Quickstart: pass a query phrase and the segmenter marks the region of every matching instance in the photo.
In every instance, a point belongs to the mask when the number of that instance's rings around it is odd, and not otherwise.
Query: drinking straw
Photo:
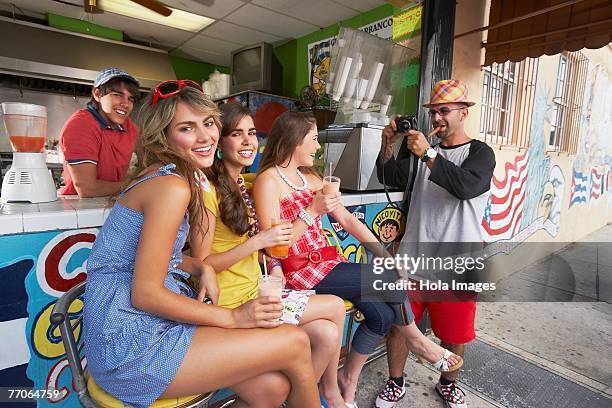
[[[264,276],[266,276],[267,278],[268,274],[266,260],[266,256],[264,252],[263,257],[264,272]]]

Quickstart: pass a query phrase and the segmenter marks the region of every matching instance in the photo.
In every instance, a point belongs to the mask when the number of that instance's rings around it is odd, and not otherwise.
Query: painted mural
[[[404,232],[406,217],[406,213],[402,208],[384,203],[378,203],[368,205],[350,206],[346,208],[352,215],[366,225],[391,253],[394,253],[398,247]],[[365,263],[369,261],[365,248],[352,236],[346,231],[342,227],[330,214],[322,220],[324,232],[325,230],[330,245],[336,245],[349,262],[361,263]]]
[[[512,161],[505,163],[503,178],[494,177],[491,186],[491,196],[482,223],[487,242],[505,241],[522,242],[538,230],[543,229],[553,238],[558,235],[561,218],[561,208],[565,194],[566,177],[559,166],[551,166],[551,159],[547,152],[544,124],[549,121],[548,93],[540,86],[536,93],[530,135],[530,145],[527,150],[516,155]],[[573,165],[567,193],[569,197],[567,202],[570,209],[585,206],[593,207],[602,202],[612,204],[612,143],[610,132],[612,117],[612,86],[605,68],[600,65],[590,65],[585,90],[581,116],[578,150]]]
[[[516,156],[512,162],[505,163],[503,178],[493,177],[491,185],[491,193],[481,225],[487,242],[509,241],[514,242],[522,242],[539,230],[543,229],[552,237],[558,236],[561,219],[561,208],[565,187],[565,176],[559,166],[551,166],[551,160],[546,151],[546,140],[544,136],[544,125],[549,119],[548,93],[543,87],[539,87],[535,97],[529,148]]]
[[[589,69],[586,81],[580,125],[580,130],[578,151],[573,165],[570,195],[569,208],[587,205],[592,206],[605,199],[609,205],[612,201],[612,194],[610,193],[612,160],[612,143],[610,129],[612,122],[612,84],[604,66],[589,64]]]
[[[11,353],[1,353],[0,364],[0,384],[59,391],[56,396],[39,402],[38,406],[50,406],[61,402],[71,406],[79,406],[73,390],[68,365],[58,329],[51,326],[50,319],[51,311],[58,298],[68,290],[86,278],[85,263],[97,234],[97,228],[68,231],[0,236],[0,267],[3,279],[0,314],[0,336],[3,340],[3,347]],[[74,302],[71,311],[72,318],[76,319],[81,315],[82,302]],[[81,332],[78,325],[76,329],[77,339]]]

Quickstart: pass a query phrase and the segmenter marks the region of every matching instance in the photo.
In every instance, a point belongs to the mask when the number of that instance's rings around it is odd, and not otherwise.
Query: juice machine
[[[340,189],[346,191],[383,191],[384,187],[378,180],[375,166],[380,148],[383,128],[390,120],[390,115],[405,112],[404,80],[408,75],[409,61],[416,55],[415,51],[355,29],[342,27],[338,35],[338,39],[330,53],[330,67],[326,83],[326,91],[330,97],[330,105],[337,109],[335,125],[319,130],[319,141],[325,144],[324,161],[327,170],[333,162],[333,175],[341,178]]]
[[[44,150],[47,127],[47,112],[46,107],[32,104],[12,102],[1,103],[3,114],[3,122],[13,150],[13,156],[12,165],[3,179],[0,197],[2,202],[23,202],[38,203],[56,201],[57,193],[51,173],[47,167]]]

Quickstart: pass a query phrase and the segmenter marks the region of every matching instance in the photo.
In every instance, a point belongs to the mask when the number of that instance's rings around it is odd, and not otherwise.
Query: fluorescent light
[[[150,22],[179,29],[192,32],[198,32],[216,20],[210,18],[169,7],[172,11],[171,16],[165,17],[142,6],[134,2],[127,0],[104,0],[100,2],[101,8],[106,11]]]

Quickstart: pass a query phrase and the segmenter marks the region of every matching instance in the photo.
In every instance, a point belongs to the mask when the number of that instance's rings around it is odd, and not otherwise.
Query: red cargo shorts
[[[476,292],[433,290],[421,290],[419,287],[419,282],[411,280],[414,284],[415,289],[407,290],[415,320],[418,323],[421,319],[425,310],[428,310],[431,322],[432,329],[435,335],[446,344],[464,344],[469,342],[476,338],[474,325],[476,313],[476,304],[477,294]]]

